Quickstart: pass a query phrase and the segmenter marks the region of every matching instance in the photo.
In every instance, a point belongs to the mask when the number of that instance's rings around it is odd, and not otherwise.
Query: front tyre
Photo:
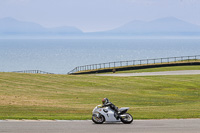
[[[127,113],[123,114],[124,115],[126,116],[121,117],[121,121],[125,124],[129,124],[132,123],[133,119],[132,115],[131,115]]]
[[[95,115],[92,116],[92,121],[96,124],[102,124],[105,120],[104,116],[102,115],[101,115],[98,117]]]

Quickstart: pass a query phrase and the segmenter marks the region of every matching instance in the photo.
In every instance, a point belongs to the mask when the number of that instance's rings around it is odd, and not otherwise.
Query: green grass
[[[105,97],[109,98],[113,103],[119,107],[130,107],[129,113],[133,115],[134,119],[146,119],[181,118],[200,118],[200,75],[161,76],[127,77],[106,77],[91,75],[54,75],[7,73],[0,73],[0,119],[80,119],[91,119],[91,114],[92,110],[96,105],[101,104],[101,100]]]

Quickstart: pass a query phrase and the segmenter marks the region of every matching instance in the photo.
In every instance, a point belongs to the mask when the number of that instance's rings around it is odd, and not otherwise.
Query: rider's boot
[[[119,114],[120,114],[120,111],[116,111],[116,118],[118,121],[120,117],[121,118]]]

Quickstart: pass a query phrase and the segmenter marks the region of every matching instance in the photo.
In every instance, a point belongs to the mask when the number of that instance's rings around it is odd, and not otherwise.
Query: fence
[[[187,62],[194,61],[200,59],[200,55],[195,55],[193,56],[187,56],[173,57],[161,58],[149,59],[135,60],[123,61],[111,62],[105,63],[93,64],[89,65],[79,66],[75,68],[69,72],[67,73],[70,74],[71,74],[82,71],[89,71],[101,69],[106,69],[110,68],[123,67],[130,66],[143,65],[147,65],[161,63],[161,64],[164,63],[168,63],[184,61]]]
[[[12,72],[19,73],[26,73],[39,74],[54,74],[52,73],[51,73],[39,70],[26,70],[22,71],[14,71]]]

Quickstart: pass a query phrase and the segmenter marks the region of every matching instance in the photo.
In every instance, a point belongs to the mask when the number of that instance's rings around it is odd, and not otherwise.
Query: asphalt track
[[[150,72],[134,73],[124,73],[108,74],[98,74],[98,76],[118,76],[122,77],[133,76],[151,76],[166,75],[191,75],[200,74],[200,70],[180,70],[178,71],[170,71],[154,72]]]
[[[168,120],[134,120],[132,124],[112,123],[108,123],[97,125],[99,124],[95,124],[91,121],[58,121],[60,120],[54,121],[16,121],[12,120],[6,121],[0,121],[0,133],[200,133],[200,119],[170,119]]]

